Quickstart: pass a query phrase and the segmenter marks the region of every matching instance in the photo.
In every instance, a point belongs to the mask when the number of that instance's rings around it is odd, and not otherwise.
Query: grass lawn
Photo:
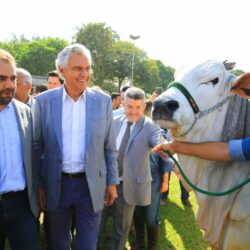
[[[195,212],[197,208],[196,200],[192,191],[190,194],[190,200],[193,205],[193,208],[185,207],[181,204],[180,193],[180,189],[179,182],[175,175],[172,173],[170,183],[170,191],[168,199],[166,205],[161,205],[160,210],[160,219],[161,223],[159,229],[158,250],[209,250],[208,244],[204,241],[202,237],[202,233],[196,224],[195,219]],[[103,236],[103,246],[102,250],[108,250],[108,240]],[[112,221],[110,219],[109,225],[107,229],[104,234],[111,234],[110,230]],[[133,243],[134,239],[130,237],[129,242]]]
[[[172,174],[170,184],[170,192],[168,200],[166,205],[161,205],[160,210],[160,218],[161,222],[160,227],[160,232],[158,242],[158,249],[161,250],[208,250],[210,249],[207,244],[202,238],[202,233],[197,226],[195,220],[195,213],[197,206],[195,198],[193,193],[190,194],[190,199],[193,205],[193,208],[184,207],[181,202],[180,197],[180,189],[178,179]],[[103,250],[108,250],[107,246],[110,240],[103,236],[104,244]],[[109,220],[108,227],[105,231],[110,233],[112,220]],[[42,231],[41,240],[41,244],[43,247],[43,241],[44,236]],[[12,249],[8,246],[7,246],[6,250]],[[133,239],[130,239],[130,242],[133,242]]]
[[[180,193],[180,189],[179,182],[175,175],[171,175],[170,188],[170,192],[168,200],[166,205],[162,205],[160,209],[160,218],[161,222],[160,229],[160,235],[158,245],[158,250],[165,250],[169,249],[174,250],[206,250],[210,249],[207,244],[202,238],[202,233],[196,224],[195,219],[195,214],[197,207],[196,200],[192,191],[190,194],[190,200],[193,205],[193,208],[185,207],[181,204]]]

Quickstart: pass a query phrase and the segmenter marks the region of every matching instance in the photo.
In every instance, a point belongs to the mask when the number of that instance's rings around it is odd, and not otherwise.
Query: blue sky
[[[0,40],[10,39],[12,33],[19,35],[23,34],[28,38],[39,36],[55,36],[66,39],[70,42],[72,37],[76,32],[76,27],[83,23],[96,22],[104,22],[119,34],[122,40],[129,40],[129,34],[140,35],[140,39],[136,40],[135,45],[146,51],[151,59],[160,59],[165,64],[177,68],[181,66],[188,61],[199,58],[214,58],[220,60],[226,59],[237,62],[236,67],[246,71],[250,71],[250,37],[248,34],[250,29],[248,0],[153,0],[88,0],[90,1],[78,0],[63,1],[61,0],[21,0],[9,0],[1,2],[1,10],[0,21],[1,25]]]

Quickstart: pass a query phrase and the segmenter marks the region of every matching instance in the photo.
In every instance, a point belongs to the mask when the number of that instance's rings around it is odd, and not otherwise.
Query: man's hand
[[[167,191],[169,187],[168,182],[169,184],[169,173],[167,172],[165,173],[164,173],[162,177],[162,181],[160,189],[160,193],[167,192]]]
[[[46,193],[44,189],[39,189],[38,193],[39,207],[41,211],[46,211],[46,204],[47,206],[46,201]]]
[[[173,148],[174,142],[172,142],[164,141],[164,142],[157,145],[152,149],[152,153],[156,153],[160,154],[163,158],[165,158],[169,157],[167,153],[163,152],[165,151],[168,151],[173,154],[175,154],[176,153],[174,147]]]
[[[104,204],[105,206],[109,206],[113,204],[115,200],[118,196],[117,194],[116,185],[110,185],[106,187],[105,196]]]
[[[162,182],[160,189],[160,193],[163,193],[168,191],[168,182]]]
[[[155,90],[150,97],[148,101],[152,103],[153,105],[155,101],[155,100],[158,96],[158,95]]]

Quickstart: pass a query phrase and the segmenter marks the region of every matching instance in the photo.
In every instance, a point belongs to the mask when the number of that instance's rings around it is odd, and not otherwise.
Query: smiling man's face
[[[16,69],[15,65],[6,61],[2,60],[0,60],[0,110],[1,110],[11,101],[14,96],[16,88]]]
[[[59,68],[61,74],[65,80],[66,87],[71,89],[77,92],[79,91],[80,93],[84,91],[87,87],[90,80],[90,73],[91,67],[87,58],[85,55],[76,53],[72,53],[74,54],[71,54],[68,61],[68,65],[64,68]]]

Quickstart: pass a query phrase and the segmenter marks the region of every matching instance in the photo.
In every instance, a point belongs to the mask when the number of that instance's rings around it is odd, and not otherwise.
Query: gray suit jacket
[[[86,160],[85,171],[91,196],[94,211],[98,211],[102,209],[104,204],[104,199],[105,189],[107,185],[118,183],[118,175],[116,159],[117,155],[111,100],[109,96],[103,93],[90,89],[86,89],[86,137],[85,141],[86,147]],[[36,163],[40,178],[40,184],[47,192],[47,210],[56,210],[59,202],[61,186],[62,160],[62,101],[63,87],[53,90],[47,91],[36,97],[35,109],[34,136],[34,144]]]
[[[152,179],[151,175],[150,166],[149,156],[151,152],[151,148],[161,142],[161,134],[160,127],[153,122],[150,118],[143,116],[135,125],[130,136],[126,149],[124,156],[123,163],[123,192],[124,198],[127,203],[142,206],[149,205],[151,202],[151,183]],[[125,114],[121,116],[115,118],[116,137],[119,132],[123,122],[125,118]]]
[[[37,188],[37,184],[38,178],[37,173],[35,170],[32,157],[33,155],[33,139],[32,120],[30,108],[27,105],[20,102],[14,99],[13,100],[13,104],[16,112],[19,128],[21,139],[22,148],[24,165],[27,183],[28,194],[29,198],[30,207],[33,213],[37,218],[38,214],[38,209]]]

